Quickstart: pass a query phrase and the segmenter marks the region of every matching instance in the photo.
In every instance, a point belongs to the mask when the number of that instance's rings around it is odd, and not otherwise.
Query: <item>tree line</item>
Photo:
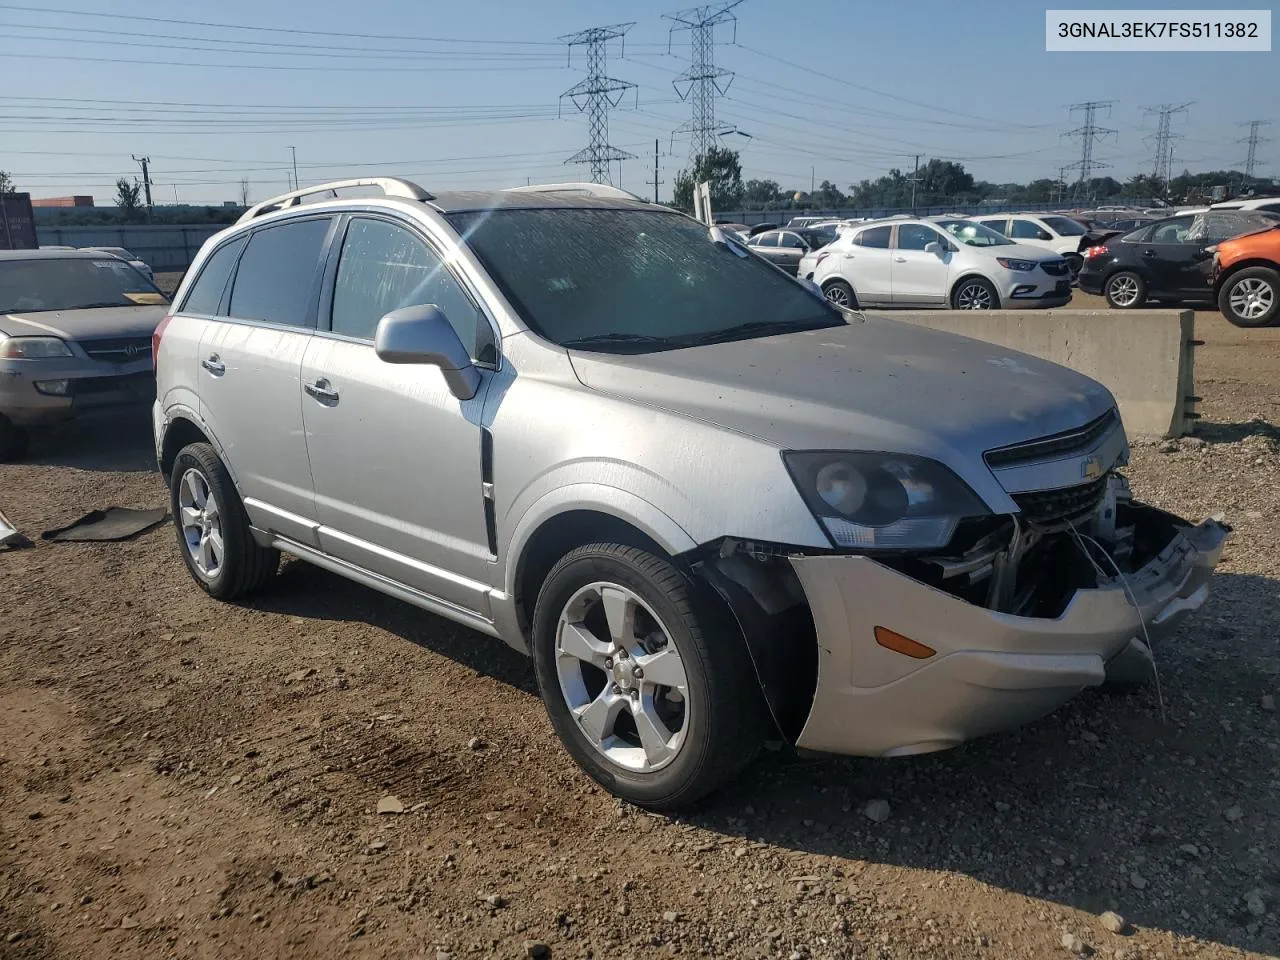
[[[740,210],[867,209],[978,205],[983,203],[1088,205],[1160,198],[1174,204],[1208,202],[1215,187],[1226,186],[1235,194],[1276,190],[1275,181],[1255,178],[1250,182],[1240,171],[1220,170],[1195,173],[1185,170],[1166,184],[1145,174],[1137,174],[1122,182],[1109,176],[1078,183],[1043,177],[1027,183],[993,183],[977,179],[958,162],[931,158],[911,172],[895,168],[875,179],[865,179],[843,190],[827,179],[811,192],[786,188],[773,179],[743,179],[739,154],[731,149],[715,147],[696,158],[690,166],[675,176],[674,206],[687,211],[693,210],[693,184],[710,181],[713,210]]]

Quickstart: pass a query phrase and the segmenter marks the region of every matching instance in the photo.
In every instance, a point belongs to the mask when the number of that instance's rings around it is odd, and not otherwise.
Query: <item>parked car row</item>
[[[38,248],[47,251],[64,251],[80,249],[100,253],[106,253],[123,260],[127,262],[145,276],[149,281],[154,282],[154,272],[151,266],[128,250],[122,247],[110,247],[98,246],[78,248],[70,246],[56,245],[48,245]]]

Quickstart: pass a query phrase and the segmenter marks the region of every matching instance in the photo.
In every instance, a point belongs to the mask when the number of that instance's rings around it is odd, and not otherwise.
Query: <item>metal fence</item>
[[[156,271],[185,271],[206,239],[227,227],[219,224],[177,226],[135,225],[119,225],[71,226],[55,227],[36,224],[40,246],[70,246],[79,248],[100,246],[125,248],[147,263]]]
[[[714,211],[714,218],[719,221],[753,226],[762,223],[786,224],[792,217],[820,217],[834,219],[878,218],[906,214],[918,216],[930,216],[950,214],[982,215],[1009,212],[1047,212],[1073,208],[1070,203],[1006,203],[966,204],[956,203],[936,206],[814,209]],[[1149,200],[1133,200],[1134,204],[1141,208],[1153,205]]]

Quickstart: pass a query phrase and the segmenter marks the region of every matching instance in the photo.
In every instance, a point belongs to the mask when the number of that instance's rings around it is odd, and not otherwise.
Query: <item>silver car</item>
[[[1092,380],[1029,356],[914,326],[843,311],[732,242],[724,232],[611,188],[583,185],[435,195],[403,180],[378,179],[315,187],[259,204],[202,248],[159,335],[155,437],[159,464],[170,485],[178,548],[197,585],[228,601],[268,585],[284,551],[530,653],[551,724],[582,769],[616,795],[652,808],[680,808],[726,782],[772,737],[815,752],[893,757],[937,751],[1044,716],[1083,689],[1149,663],[1149,644],[1202,602],[1228,528],[1209,520],[1197,527],[1132,499],[1122,474],[1128,444],[1111,394]],[[340,196],[356,185],[376,196]]]
[[[0,460],[19,457],[27,447],[30,427],[75,417],[87,411],[127,404],[150,405],[155,396],[151,349],[152,334],[166,312],[167,298],[129,264],[103,253],[41,249],[33,251],[0,251]]]
[[[149,282],[154,283],[154,272],[150,265],[125,248],[119,247],[94,247],[85,249],[107,253],[117,257],[127,262],[145,276]]]

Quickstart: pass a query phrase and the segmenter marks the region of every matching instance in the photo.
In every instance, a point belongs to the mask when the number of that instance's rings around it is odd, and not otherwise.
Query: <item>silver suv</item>
[[[739,771],[770,737],[813,751],[891,757],[935,751],[1036,718],[1149,656],[1147,643],[1204,600],[1227,528],[1210,520],[1197,527],[1132,500],[1121,475],[1128,445],[1111,395],[1094,381],[1034,358],[914,326],[842,311],[727,238],[723,231],[606,186],[564,185],[436,196],[404,180],[378,179],[314,187],[260,204],[201,249],[159,334],[155,435],[183,559],[200,588],[228,601],[268,584],[284,551],[531,653],[553,728],[584,771],[619,796],[655,809],[692,803]],[[339,199],[348,186],[377,194]]]

